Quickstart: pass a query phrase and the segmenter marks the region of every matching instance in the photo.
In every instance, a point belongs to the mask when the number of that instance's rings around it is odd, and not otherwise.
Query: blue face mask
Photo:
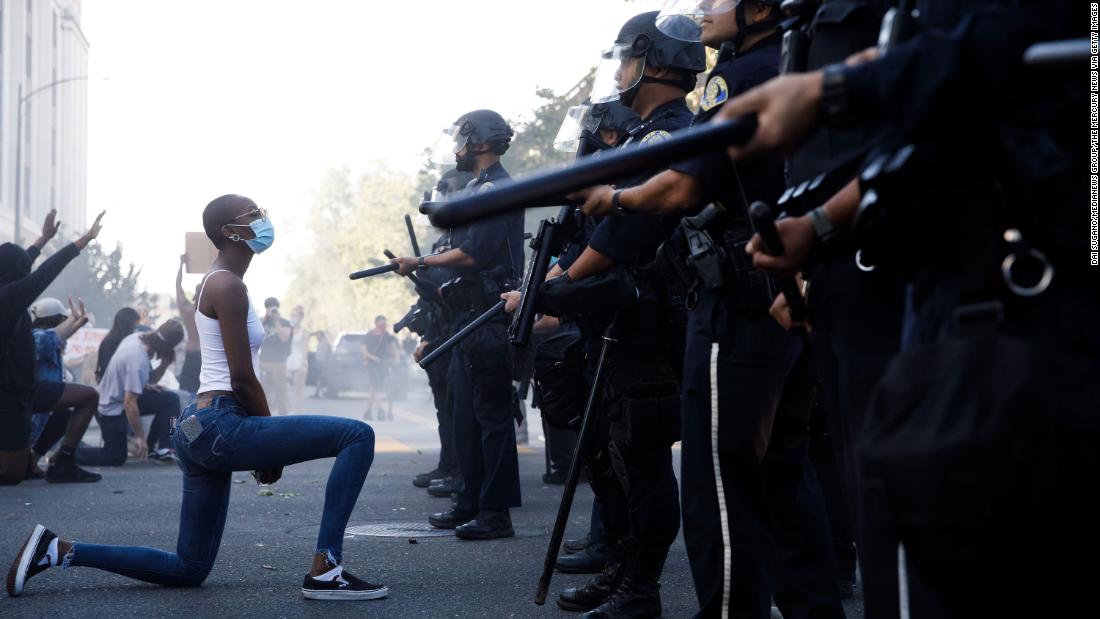
[[[259,254],[271,247],[275,238],[273,225],[270,218],[265,218],[253,221],[249,225],[254,234],[254,239],[245,239],[246,243],[255,254]]]

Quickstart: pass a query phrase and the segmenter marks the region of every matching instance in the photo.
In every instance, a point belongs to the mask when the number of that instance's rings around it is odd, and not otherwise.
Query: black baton
[[[536,173],[525,179],[509,183],[500,183],[492,190],[438,203],[422,204],[420,211],[428,214],[434,226],[448,228],[511,211],[548,204],[563,204],[565,195],[592,186],[607,183],[624,176],[634,176],[662,169],[675,162],[729,146],[747,143],[755,134],[757,126],[755,115],[730,121],[710,122],[699,127],[680,131],[664,141],[624,149],[598,157],[590,157],[572,165]]]
[[[349,275],[349,279],[356,280],[373,276],[398,270],[399,266],[393,262],[382,266],[370,268],[352,273]]]
[[[404,218],[409,237],[410,237],[411,246],[414,256],[418,258],[421,256],[420,250],[414,229],[411,216],[405,213]]]
[[[499,314],[505,310],[506,301],[501,300],[486,312],[476,318],[452,336],[418,363],[422,369],[425,369],[440,357],[445,354],[476,330]]]
[[[544,561],[543,571],[538,584],[534,601],[540,606],[544,604],[555,567],[571,510],[586,448],[596,424],[592,417],[596,414],[594,409],[599,398],[606,372],[606,365],[610,347],[618,341],[616,317],[605,331],[592,384],[587,396],[577,440],[569,468],[561,500]]]

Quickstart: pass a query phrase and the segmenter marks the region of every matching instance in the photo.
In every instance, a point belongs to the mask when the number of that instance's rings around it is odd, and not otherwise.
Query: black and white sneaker
[[[303,595],[306,599],[319,600],[373,600],[386,598],[389,592],[388,587],[380,584],[369,583],[358,578],[338,566],[332,570],[316,578],[306,575],[304,579],[302,590]]]
[[[16,597],[22,594],[27,580],[50,567],[60,564],[56,541],[58,537],[43,526],[39,524],[34,529],[22,547],[12,564],[7,577],[7,591],[9,596]]]

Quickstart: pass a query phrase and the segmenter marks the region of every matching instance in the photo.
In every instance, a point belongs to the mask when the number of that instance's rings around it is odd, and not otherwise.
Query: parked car
[[[322,392],[324,398],[338,398],[341,391],[361,391],[366,390],[366,361],[363,353],[367,332],[340,332],[333,346],[332,352],[326,364]]]

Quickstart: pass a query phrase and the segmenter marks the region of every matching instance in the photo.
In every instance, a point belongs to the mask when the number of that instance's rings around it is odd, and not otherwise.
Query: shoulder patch
[[[486,182],[477,187],[477,193],[483,193],[490,190],[494,189],[494,184],[490,181],[486,181]]]
[[[700,107],[704,112],[709,111],[725,102],[729,97],[729,91],[728,86],[725,80],[722,76],[715,76],[709,80],[707,84],[700,102]]]
[[[641,140],[641,144],[649,144],[662,142],[670,138],[671,134],[667,131],[663,130],[655,130],[645,135]]]

